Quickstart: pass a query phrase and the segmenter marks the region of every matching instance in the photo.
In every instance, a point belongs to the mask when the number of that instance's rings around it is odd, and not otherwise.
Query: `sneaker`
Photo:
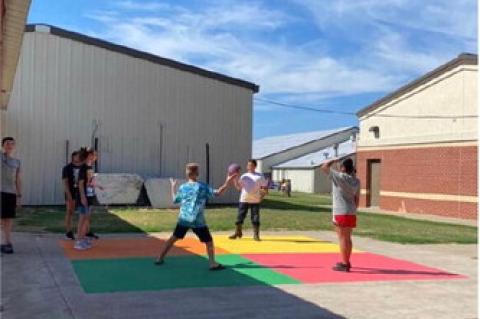
[[[336,266],[343,265],[343,263],[342,262],[338,262],[337,264],[336,262]],[[348,268],[352,268],[352,266],[350,262],[348,263],[347,264]]]
[[[99,239],[99,236],[94,233],[90,231],[86,234],[86,238],[87,237],[95,239]]]
[[[158,259],[154,261],[154,264],[158,266],[160,266],[164,264],[164,260],[162,259],[163,260],[158,260]]]
[[[84,245],[82,241],[77,240],[75,243],[74,248],[74,249],[79,250],[83,250],[87,249]]]
[[[83,241],[83,244],[87,249],[92,248],[93,244],[92,245],[91,239],[87,238]]]
[[[12,244],[3,244],[0,246],[1,248],[1,253],[8,254],[12,254],[14,253]]]
[[[332,270],[342,272],[350,272],[350,268],[351,268],[349,264],[339,263],[337,263],[332,269]]]
[[[221,264],[217,264],[216,266],[212,266],[208,269],[211,271],[219,271],[224,270],[227,268]]]
[[[75,239],[74,235],[72,231],[68,231],[65,235],[66,239],[72,240],[76,240]]]
[[[11,243],[8,243],[7,245],[6,243],[7,253],[11,254],[14,253],[13,246]]]

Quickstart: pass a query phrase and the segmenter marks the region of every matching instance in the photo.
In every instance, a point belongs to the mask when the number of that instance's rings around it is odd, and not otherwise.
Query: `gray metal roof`
[[[333,145],[332,146],[322,149],[283,163],[273,166],[274,170],[276,168],[286,169],[284,168],[312,168],[317,167],[321,165],[326,161],[335,157],[335,151]],[[355,143],[350,140],[338,144],[338,152],[337,157],[341,157],[354,154],[356,152],[355,147]]]
[[[231,77],[215,72],[207,70],[191,65],[179,62],[174,60],[161,57],[153,54],[123,46],[75,32],[70,31],[46,24],[30,24],[25,26],[25,32],[34,32],[36,31],[47,32],[53,35],[84,43],[85,44],[100,47],[108,50],[113,51],[159,64],[195,74],[245,88],[249,89],[256,93],[259,91],[259,85],[236,78]]]
[[[337,134],[349,130],[356,129],[356,127],[344,127],[335,129],[322,131],[317,131],[269,137],[260,139],[253,141],[253,158],[257,159],[261,159],[293,148]]]

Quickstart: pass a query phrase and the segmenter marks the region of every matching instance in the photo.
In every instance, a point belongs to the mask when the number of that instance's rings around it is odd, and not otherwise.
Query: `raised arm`
[[[333,164],[336,161],[333,159],[330,160],[321,165],[321,168],[322,172],[328,175],[330,173],[330,169]]]
[[[235,186],[235,181],[237,181],[238,174],[234,174],[234,175],[227,176],[226,180],[225,180],[224,184],[217,189],[214,192],[216,196],[219,196],[223,194],[228,188],[229,184],[233,182]]]
[[[239,176],[238,174],[232,176],[236,176],[235,177],[233,180],[233,186],[239,191],[243,190],[242,189],[242,186],[240,181]]]

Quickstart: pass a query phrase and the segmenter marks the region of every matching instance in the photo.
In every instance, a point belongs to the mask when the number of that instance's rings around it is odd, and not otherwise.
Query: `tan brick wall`
[[[394,149],[384,150],[364,151],[360,150],[357,154],[357,173],[362,183],[362,189],[367,189],[367,166],[368,160],[375,159],[381,160],[381,174],[380,187],[382,192],[399,192],[408,193],[415,197],[420,194],[425,197],[441,195],[458,195],[470,197],[477,196],[477,146],[459,146],[451,147],[433,146],[435,147]],[[477,218],[477,204],[466,201],[410,198],[405,197],[381,196],[380,203],[380,208],[385,210],[435,214],[446,216],[468,218]],[[367,194],[362,194],[359,205],[364,208],[367,204]]]

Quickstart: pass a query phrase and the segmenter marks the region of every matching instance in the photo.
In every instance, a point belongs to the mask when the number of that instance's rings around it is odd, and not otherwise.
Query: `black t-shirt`
[[[86,164],[83,164],[80,169],[78,181],[84,181],[84,190],[86,195],[89,196],[89,195],[91,196],[90,192],[86,191],[89,186],[90,181],[88,179],[88,173],[89,171],[93,171],[93,167]]]
[[[64,167],[62,171],[62,179],[67,179],[69,187],[69,189],[72,195],[76,193],[78,191],[79,179],[80,173],[84,165],[77,166],[72,163],[70,163]]]

